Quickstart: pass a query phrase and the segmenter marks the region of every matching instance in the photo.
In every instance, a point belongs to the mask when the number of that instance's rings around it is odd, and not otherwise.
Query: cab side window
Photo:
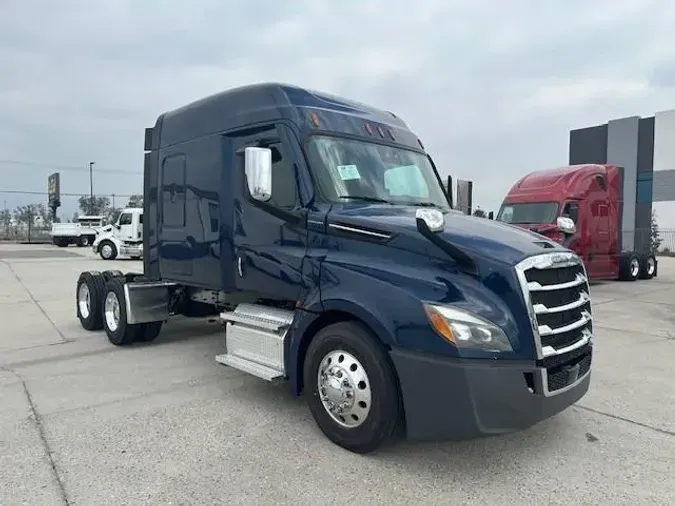
[[[297,199],[297,190],[295,166],[291,158],[286,156],[281,144],[277,142],[268,146],[272,151],[272,197],[269,202],[279,208],[287,209],[291,209],[295,207]]]
[[[565,205],[563,212],[563,216],[567,216],[572,219],[575,224],[578,224],[578,215],[579,211],[578,204],[573,202],[570,202]]]
[[[132,223],[132,218],[131,214],[127,213],[123,213],[122,215],[121,213],[119,220],[119,224],[120,226],[125,225],[131,225]]]

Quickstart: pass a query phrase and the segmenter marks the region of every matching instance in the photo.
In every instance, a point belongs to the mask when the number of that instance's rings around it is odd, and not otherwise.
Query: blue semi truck
[[[143,273],[85,271],[78,277],[76,292],[77,316],[85,330],[104,329],[110,342],[119,346],[154,340],[169,317],[220,315],[224,325],[223,352],[216,361],[268,381],[287,380],[294,395],[304,394],[316,422],[328,439],[352,452],[368,453],[400,435],[413,440],[463,439],[524,429],[557,413],[579,400],[589,388],[593,348],[590,292],[585,267],[576,254],[536,233],[454,211],[433,162],[416,135],[394,114],[345,99],[273,82],[231,89],[164,114],[145,132]]]

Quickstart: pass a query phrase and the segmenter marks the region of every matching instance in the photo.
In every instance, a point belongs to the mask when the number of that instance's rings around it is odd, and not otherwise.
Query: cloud
[[[646,115],[675,106],[675,46],[670,42],[675,19],[675,4],[664,0],[612,0],[551,2],[478,0],[472,2],[429,0],[413,3],[401,0],[296,1],[292,2],[199,0],[192,2],[113,0],[3,0],[0,6],[0,158],[44,162],[45,169],[35,170],[0,164],[3,187],[43,190],[50,163],[86,166],[93,159],[98,169],[142,170],[143,127],[151,125],[159,113],[229,87],[260,81],[282,81],[342,95],[396,112],[420,137],[443,173],[474,180],[474,203],[495,210],[511,183],[527,171],[566,163],[568,130],[623,116]],[[102,172],[96,174],[95,190],[122,193],[140,192],[141,178]],[[63,173],[62,191],[85,192],[89,189],[85,172]]]

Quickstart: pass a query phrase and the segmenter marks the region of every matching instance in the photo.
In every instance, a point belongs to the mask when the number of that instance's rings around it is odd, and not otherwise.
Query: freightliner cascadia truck
[[[287,380],[293,395],[303,394],[317,424],[329,440],[353,452],[366,453],[401,435],[413,440],[463,439],[524,429],[569,407],[589,389],[593,349],[591,305],[585,267],[576,254],[541,235],[502,223],[464,215],[452,209],[434,163],[415,134],[394,114],[340,98],[282,84],[256,84],[219,93],[161,115],[145,135],[143,273],[83,272],[76,283],[76,313],[84,329],[103,329],[114,346],[152,341],[172,315],[196,316],[219,315],[223,323],[223,351],[215,361],[268,381]]]
[[[584,262],[590,279],[634,281],[638,279],[650,279],[657,276],[657,259],[649,246],[635,252],[633,244],[623,246],[623,202],[622,195],[624,181],[623,168],[611,165],[585,164],[568,166],[533,172],[523,177],[512,186],[502,204],[496,220],[532,230],[564,245],[577,253]],[[574,221],[574,231],[568,233],[558,222]],[[643,243],[637,235],[634,227],[630,227],[629,236],[635,244]]]

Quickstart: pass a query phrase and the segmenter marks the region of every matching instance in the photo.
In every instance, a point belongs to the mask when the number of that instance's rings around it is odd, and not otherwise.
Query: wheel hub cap
[[[631,263],[631,272],[633,276],[636,276],[638,274],[639,270],[639,264],[637,260],[633,260]]]
[[[343,351],[334,351],[327,354],[322,361],[318,373],[318,388],[321,401],[328,414],[339,424],[345,427],[352,428],[359,426],[365,421],[370,410],[372,394],[369,379],[361,363],[352,355]]]
[[[80,313],[84,319],[88,318],[90,311],[90,292],[87,285],[84,283],[80,285],[78,292],[78,304]]]
[[[655,268],[655,264],[653,259],[651,257],[648,261],[648,272],[650,275],[653,274]]]
[[[104,304],[104,311],[106,322],[106,324],[111,331],[116,331],[119,326],[120,316],[120,307],[118,298],[114,292],[109,292],[106,297]]]

